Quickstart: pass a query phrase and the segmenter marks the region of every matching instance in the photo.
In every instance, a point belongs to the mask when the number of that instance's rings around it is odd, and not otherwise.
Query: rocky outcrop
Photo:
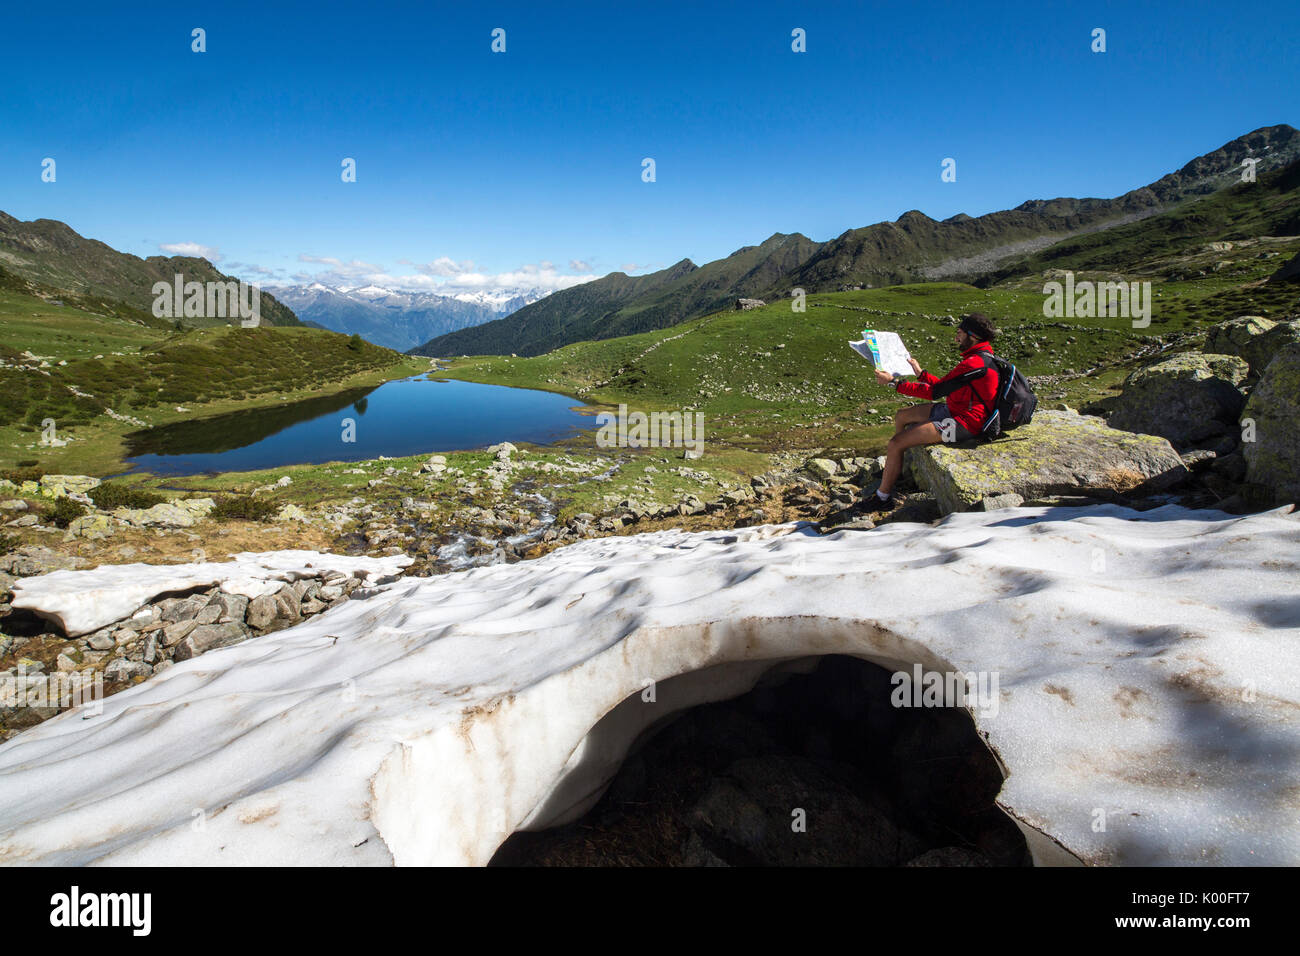
[[[1245,400],[1238,387],[1249,373],[1247,362],[1238,356],[1189,352],[1176,355],[1132,373],[1125,381],[1108,423],[1112,428],[1162,437],[1179,446],[1234,430]]]
[[[980,510],[994,510],[1014,502],[1013,494],[1027,503],[1057,496],[1114,497],[1118,495],[1142,495],[1168,488],[1184,480],[1189,472],[1167,439],[1147,434],[1136,434],[1108,427],[1104,420],[1071,412],[1050,410],[1037,413],[1032,423],[1016,429],[995,442],[972,446],[933,445],[909,449],[906,457],[917,485],[934,495],[943,514],[972,510],[987,499],[992,499]]]
[[[740,298],[736,300],[735,307],[736,310],[745,311],[763,307],[767,303],[763,300],[747,298]]]
[[[1300,253],[1297,253],[1293,258],[1270,277],[1270,282],[1300,282]]]
[[[1275,355],[1288,346],[1300,342],[1300,320],[1293,318],[1275,321],[1256,316],[1243,316],[1234,320],[1214,326],[1207,334],[1206,349],[1210,352],[1239,356],[1247,362],[1251,373],[1256,376],[1262,375]]]
[[[1247,466],[1247,481],[1257,486],[1278,505],[1300,502],[1300,345],[1291,345],[1280,352],[1269,365],[1246,406],[1243,417],[1244,433],[1247,440],[1241,444]]]

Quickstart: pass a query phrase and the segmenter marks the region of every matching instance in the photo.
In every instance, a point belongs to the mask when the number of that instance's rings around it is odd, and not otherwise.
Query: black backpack
[[[999,381],[993,409],[986,419],[977,437],[983,441],[991,440],[1006,432],[1030,422],[1036,409],[1037,398],[1026,378],[1015,366],[1005,359],[988,352],[981,351],[977,353],[984,362],[986,370],[991,368],[999,374]]]

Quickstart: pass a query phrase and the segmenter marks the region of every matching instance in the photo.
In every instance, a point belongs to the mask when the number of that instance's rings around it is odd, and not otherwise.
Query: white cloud
[[[537,264],[523,264],[512,270],[495,273],[484,271],[471,260],[457,261],[445,255],[430,262],[416,263],[408,259],[397,259],[398,264],[412,267],[416,271],[390,275],[382,266],[357,261],[345,262],[338,258],[300,254],[297,261],[331,267],[316,273],[300,271],[289,276],[292,281],[300,283],[320,282],[330,286],[351,287],[374,285],[400,291],[419,291],[450,295],[479,292],[494,292],[518,289],[536,289],[553,292],[596,279],[588,263],[580,263],[582,275],[561,273],[552,261],[544,260]]]
[[[592,267],[590,264],[582,260],[574,259],[569,262],[569,269],[574,272],[587,272],[591,271]]]
[[[172,255],[205,258],[214,263],[220,261],[222,257],[218,249],[191,242],[182,242],[178,243],[159,243],[159,249]]]

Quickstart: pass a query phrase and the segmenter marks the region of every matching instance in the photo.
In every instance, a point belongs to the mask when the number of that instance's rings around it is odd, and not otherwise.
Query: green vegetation
[[[102,510],[112,510],[117,508],[146,509],[167,501],[166,497],[155,492],[116,482],[104,482],[90,490],[87,494],[97,507]]]
[[[7,554],[16,548],[20,543],[20,539],[16,536],[5,533],[0,533],[0,556]]]
[[[217,498],[211,516],[220,519],[233,519],[268,522],[280,508],[273,500],[247,495],[224,495]]]
[[[60,528],[67,528],[71,522],[87,513],[87,509],[83,504],[67,497],[59,497],[47,509],[46,516],[51,523]]]
[[[0,247],[5,253],[5,276],[0,286],[59,299],[87,312],[119,316],[149,328],[170,329],[174,320],[153,316],[154,286],[158,281],[172,283],[178,273],[188,282],[235,282],[203,258],[151,256],[145,259],[115,250],[101,242],[85,238],[60,221],[40,219],[24,223],[0,211]],[[262,323],[277,326],[301,326],[294,313],[267,293],[261,293],[260,312]],[[238,318],[186,319],[186,325],[238,325]]]
[[[345,336],[310,329],[239,328],[212,328],[173,335],[132,355],[85,359],[43,371],[12,349],[0,345],[0,356],[7,366],[0,369],[0,417],[34,426],[51,417],[60,429],[86,423],[110,408],[124,415],[158,405],[248,398],[259,394],[322,386],[357,373],[390,366],[401,359],[395,352],[365,343],[360,350],[349,348]]]

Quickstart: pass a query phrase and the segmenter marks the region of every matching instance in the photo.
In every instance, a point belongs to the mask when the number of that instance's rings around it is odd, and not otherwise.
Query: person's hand
[[[909,355],[908,362],[915,374],[919,376],[922,372],[922,368],[918,362]]]
[[[892,375],[886,371],[879,369],[875,369],[875,376],[879,385],[888,385],[892,383]]]

